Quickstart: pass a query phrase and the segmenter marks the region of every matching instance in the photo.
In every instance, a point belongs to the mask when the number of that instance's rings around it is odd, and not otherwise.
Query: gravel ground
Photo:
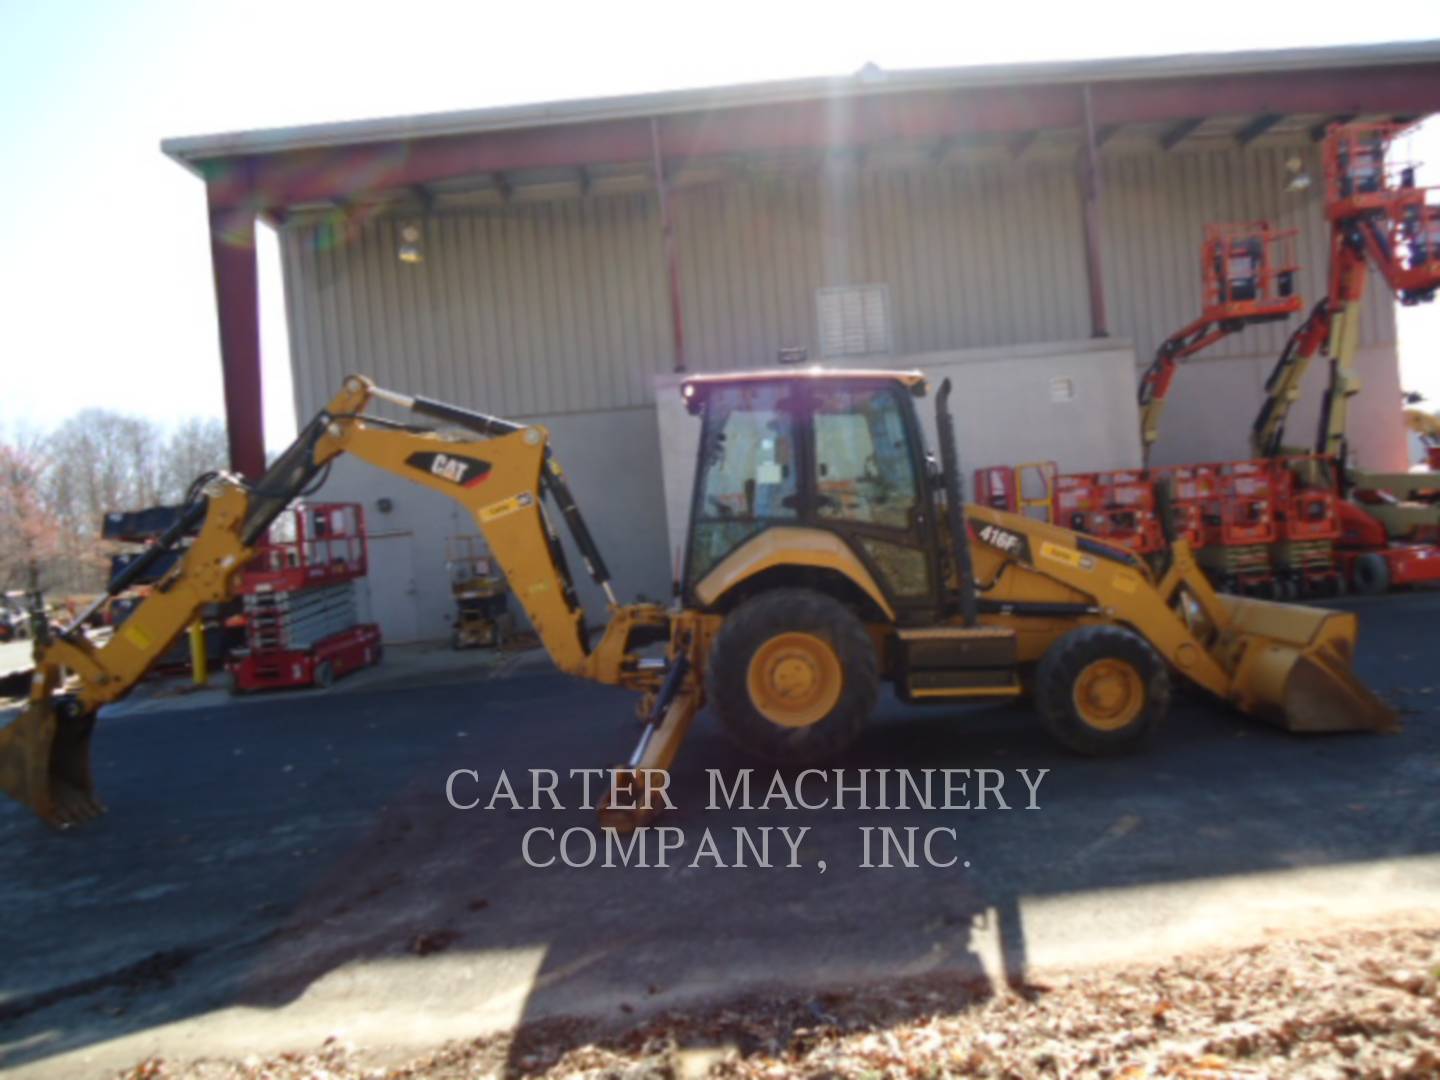
[[[387,1080],[499,1076],[679,1078],[864,1077],[1356,1077],[1425,1078],[1440,1076],[1440,927],[1358,929],[1182,958],[1159,967],[1134,966],[1000,989],[985,984],[936,981],[836,990],[802,996],[750,997],[701,1010],[669,1012],[625,1028],[554,1019],[529,1025],[516,1034],[448,1044],[404,1061],[387,1060],[382,1052],[329,1040],[312,1052],[257,1059],[175,1062],[152,1058],[116,1075],[127,1080],[192,1077],[208,1080]]]

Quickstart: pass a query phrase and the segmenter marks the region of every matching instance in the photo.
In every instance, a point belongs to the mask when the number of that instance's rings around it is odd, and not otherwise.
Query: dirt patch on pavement
[[[617,1023],[544,1021],[507,1035],[449,1044],[400,1062],[378,1049],[354,1048],[332,1038],[316,1051],[260,1058],[180,1063],[151,1058],[118,1075],[129,1080],[190,1077],[206,1080],[290,1080],[324,1074],[332,1080],[520,1076],[725,1077],[1087,1076],[1192,1078],[1298,1076],[1433,1077],[1440,1074],[1440,925],[1347,931],[1177,959],[1161,966],[1130,966],[1013,987],[934,981],[839,989],[819,994],[748,998],[710,1007],[676,1011],[626,1024],[627,1003],[617,1003]]]

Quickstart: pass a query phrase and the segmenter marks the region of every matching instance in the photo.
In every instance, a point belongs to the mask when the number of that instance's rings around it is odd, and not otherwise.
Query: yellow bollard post
[[[191,624],[188,631],[190,654],[194,685],[203,686],[208,683],[208,663],[203,622],[198,620]]]

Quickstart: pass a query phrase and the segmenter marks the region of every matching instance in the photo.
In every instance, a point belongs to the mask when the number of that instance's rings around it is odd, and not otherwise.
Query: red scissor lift
[[[1342,533],[1334,462],[1320,454],[1273,459],[1274,502],[1279,534],[1273,552],[1277,583],[1282,594],[1288,597],[1343,594],[1346,590],[1334,548]]]
[[[1154,485],[1143,470],[1120,470],[1105,472],[1059,475],[1054,482],[1054,521],[1061,526],[1096,536],[1141,555],[1149,555],[1164,550],[1165,540],[1158,513]]]
[[[276,522],[254,560],[243,570],[238,590],[244,605],[246,648],[227,664],[235,692],[329,684],[336,678],[380,661],[383,649],[378,625],[358,621],[354,582],[368,573],[362,508],[353,502],[299,505]]]
[[[1204,548],[1210,538],[1206,523],[1206,513],[1217,513],[1219,485],[1217,466],[1201,464],[1162,467],[1149,470],[1157,489],[1157,506],[1161,505],[1160,492],[1164,492],[1164,503],[1168,503],[1170,537],[1185,539],[1196,553]]]
[[[975,472],[976,499],[980,504],[1012,512],[1025,512],[1147,556],[1165,551],[1168,513],[1168,536],[1185,539],[1220,590],[1271,596],[1332,595],[1344,590],[1335,548],[1341,529],[1340,507],[1329,459],[1312,455],[1268,461],[1244,461],[1056,475],[1053,466],[988,467]],[[1049,495],[1024,497],[1021,470],[1038,468],[1036,490]]]
[[[1220,591],[1276,596],[1278,592],[1269,549],[1279,536],[1274,503],[1274,484],[1269,464],[1261,460],[1214,464],[1215,494],[1205,505],[1202,514],[1205,543],[1196,556]]]

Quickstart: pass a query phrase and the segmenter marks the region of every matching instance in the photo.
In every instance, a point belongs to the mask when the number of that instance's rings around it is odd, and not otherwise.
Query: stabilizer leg
[[[628,792],[628,799],[606,799],[599,808],[601,826],[627,832],[649,822],[668,805],[662,792],[668,781],[668,769],[703,702],[703,695],[686,653],[682,651],[676,657],[658,694],[640,739],[625,766],[617,771],[612,782],[614,792]]]

